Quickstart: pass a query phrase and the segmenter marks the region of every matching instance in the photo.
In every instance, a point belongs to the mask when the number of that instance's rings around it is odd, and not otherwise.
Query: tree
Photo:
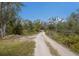
[[[38,19],[34,21],[34,31],[39,32],[41,30],[42,24],[41,26],[41,21]]]
[[[48,28],[51,30],[57,31],[57,25],[58,21],[57,17],[51,17],[47,20],[49,20],[48,24]]]
[[[14,34],[16,34],[21,35],[23,32],[23,27],[21,21],[22,20],[17,20],[14,28],[13,29]]]
[[[69,17],[68,21],[67,22],[67,26],[68,24],[67,29],[69,30],[73,33],[79,33],[79,12],[76,13],[76,11],[72,13]]]
[[[17,14],[19,10],[20,12],[20,7],[23,5],[21,3],[17,3],[13,2],[12,3],[8,2],[0,2],[0,18],[1,16],[0,21],[0,36],[3,38],[5,36],[6,32],[6,26],[9,21],[12,20],[16,19],[18,14]]]

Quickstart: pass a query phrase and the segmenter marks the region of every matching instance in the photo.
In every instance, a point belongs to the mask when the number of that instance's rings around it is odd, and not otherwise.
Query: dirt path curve
[[[62,56],[75,56],[77,54],[75,54],[68,49],[59,44],[55,41],[51,39],[47,36],[46,36],[45,32],[40,32],[42,33],[39,33],[35,39],[36,43],[35,54],[35,56],[51,56],[50,50],[49,49],[45,42],[45,40],[50,43],[50,44],[53,48],[57,50],[58,54]]]
[[[43,38],[42,33],[39,33],[35,39],[36,44],[35,53],[34,55],[37,56],[51,56],[50,50],[49,49],[44,40],[44,36]]]
[[[43,37],[44,35],[45,40],[49,42],[52,47],[57,50],[58,54],[62,56],[76,56],[76,54],[75,54],[65,47],[64,47],[55,41],[51,39],[47,36],[46,36],[45,32],[42,32]]]

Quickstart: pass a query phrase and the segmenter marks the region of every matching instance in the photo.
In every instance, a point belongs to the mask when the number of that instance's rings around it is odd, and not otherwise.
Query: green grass
[[[49,47],[50,53],[54,56],[59,56],[59,55],[56,49],[55,49],[51,46],[49,42],[45,41],[48,47]]]
[[[24,41],[26,42],[22,41],[22,42],[18,40],[14,41],[15,40],[0,40],[0,56],[32,56],[33,55],[35,46],[35,42],[33,41]]]
[[[55,40],[59,43],[65,46],[74,52],[78,54],[79,54],[79,35],[78,34],[68,35],[68,36],[63,34],[63,33],[54,32],[52,31],[53,32],[49,31],[51,32],[46,32],[47,35]]]

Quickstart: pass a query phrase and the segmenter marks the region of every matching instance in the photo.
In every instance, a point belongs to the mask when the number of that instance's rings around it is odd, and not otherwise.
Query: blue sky
[[[40,19],[44,21],[47,21],[49,17],[53,17],[51,16],[55,17],[58,16],[62,18],[66,18],[74,11],[79,8],[79,3],[77,2],[24,2],[23,5],[24,3],[24,7],[22,7],[22,11],[20,12],[20,16],[24,19],[28,19],[34,21],[32,20]]]

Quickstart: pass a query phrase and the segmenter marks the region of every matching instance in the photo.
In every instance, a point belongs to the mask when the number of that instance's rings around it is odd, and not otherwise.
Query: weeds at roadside
[[[33,41],[22,41],[22,42],[17,40],[15,41],[11,40],[13,41],[9,40],[0,40],[0,56],[32,56],[34,52],[35,44],[35,42]]]

